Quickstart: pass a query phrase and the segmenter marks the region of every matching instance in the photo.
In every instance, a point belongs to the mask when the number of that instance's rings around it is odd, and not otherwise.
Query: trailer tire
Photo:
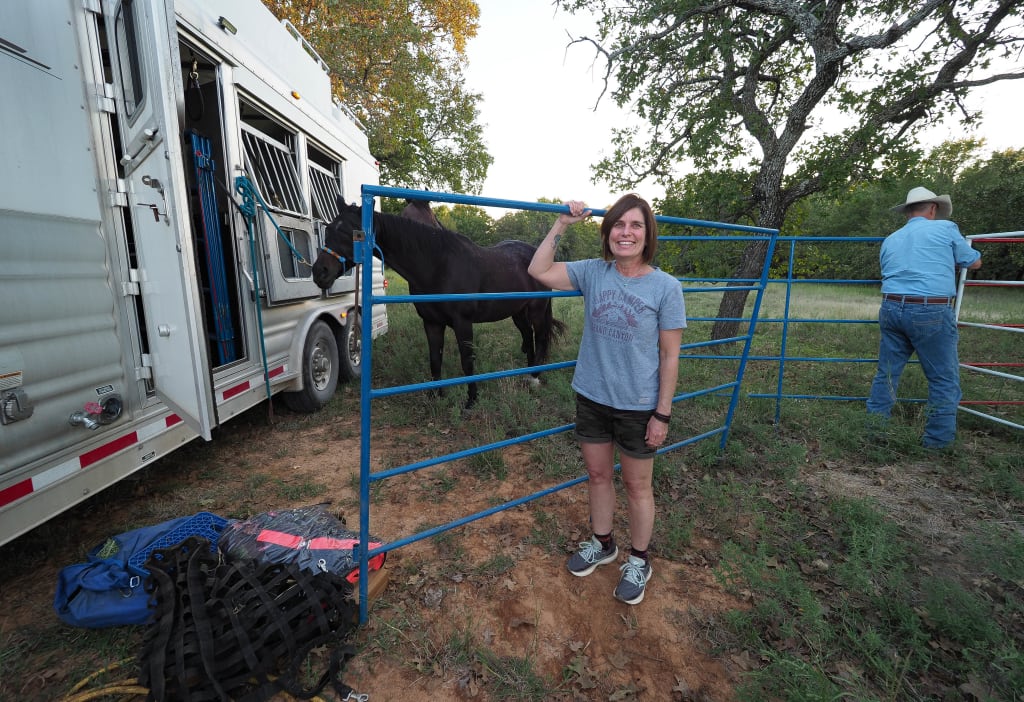
[[[303,390],[283,393],[282,398],[287,407],[296,412],[309,413],[314,412],[324,407],[334,394],[339,380],[339,358],[337,341],[331,328],[324,321],[317,321],[310,328],[304,343],[302,361],[302,370]]]
[[[357,379],[361,376],[362,362],[362,332],[361,315],[354,310],[347,315],[346,322],[337,335],[337,344],[339,351],[341,376],[343,380],[351,381]]]

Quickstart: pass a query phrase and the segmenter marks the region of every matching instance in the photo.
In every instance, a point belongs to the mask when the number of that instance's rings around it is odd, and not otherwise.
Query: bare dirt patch
[[[645,602],[632,608],[611,597],[620,572],[608,565],[585,579],[572,576],[564,569],[565,554],[535,540],[538,509],[555,520],[547,526],[575,541],[587,538],[586,485],[580,485],[473,522],[389,553],[389,582],[355,639],[362,649],[345,671],[344,681],[373,701],[503,699],[492,691],[525,684],[522,676],[511,675],[509,661],[518,661],[553,688],[547,699],[733,700],[735,676],[748,662],[713,656],[716,622],[725,611],[746,605],[723,590],[701,557],[682,564],[655,557],[653,578]],[[358,528],[358,418],[351,414],[314,422],[286,415],[271,428],[255,413],[220,431],[215,442],[194,444],[0,550],[0,640],[6,651],[18,651],[20,678],[0,680],[0,698],[28,700],[58,700],[80,679],[81,671],[101,667],[109,661],[76,660],[75,650],[56,651],[40,643],[48,637],[75,638],[51,611],[58,569],[81,560],[89,547],[126,528],[198,511],[234,516],[328,501],[346,515],[350,527]],[[371,528],[376,536],[390,542],[544,488],[528,451],[514,446],[503,453],[506,478],[482,478],[448,463],[385,483],[372,497]],[[421,432],[394,431],[380,443],[381,454],[372,456],[375,470],[398,459],[419,460],[444,447],[425,446]],[[460,660],[460,647],[485,654]],[[624,529],[616,538],[628,544]]]

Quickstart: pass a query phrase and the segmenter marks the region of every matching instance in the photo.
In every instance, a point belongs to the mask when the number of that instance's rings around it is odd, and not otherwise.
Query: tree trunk
[[[713,325],[711,339],[722,339],[736,336],[743,313],[749,290],[726,292],[723,296],[718,312],[718,320]],[[765,240],[752,241],[745,249],[739,265],[734,275],[735,279],[754,279],[754,284],[759,281],[769,242]],[[734,285],[745,286],[752,284],[748,282],[738,282]]]

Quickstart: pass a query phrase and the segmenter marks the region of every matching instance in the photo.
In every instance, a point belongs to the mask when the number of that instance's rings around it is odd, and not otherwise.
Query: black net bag
[[[358,609],[352,597],[352,585],[339,575],[322,572],[316,575],[294,565],[248,559],[222,564],[205,539],[193,536],[172,549],[159,550],[146,564],[152,575],[147,584],[156,615],[146,630],[140,656],[140,684],[148,688],[151,700],[233,700],[247,702],[265,701],[281,690],[302,700],[318,695],[329,682],[343,699],[351,691],[340,679],[340,673],[355,650],[345,642],[358,620]],[[313,658],[319,658],[328,652],[320,677],[313,682],[309,672]]]

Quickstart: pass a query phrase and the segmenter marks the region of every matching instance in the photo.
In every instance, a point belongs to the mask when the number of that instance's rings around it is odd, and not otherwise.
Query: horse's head
[[[325,245],[312,266],[313,280],[320,288],[326,290],[342,275],[348,272],[355,264],[353,252],[353,232],[361,228],[362,217],[360,205],[348,205],[338,198],[339,214],[326,228]]]

